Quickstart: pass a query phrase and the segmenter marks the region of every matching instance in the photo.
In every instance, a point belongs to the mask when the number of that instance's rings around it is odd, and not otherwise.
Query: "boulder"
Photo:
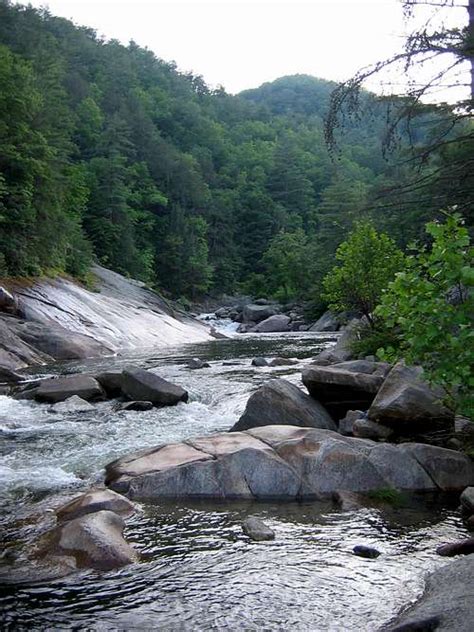
[[[0,311],[10,314],[16,314],[18,310],[18,302],[15,296],[3,286],[0,286]]]
[[[65,400],[57,403],[50,407],[50,411],[54,413],[59,413],[63,414],[74,413],[93,412],[95,410],[94,406],[77,395],[73,395]]]
[[[314,359],[313,364],[324,366],[330,364],[339,363],[353,359],[353,353],[351,349],[351,345],[358,335],[358,330],[361,325],[361,321],[358,319],[353,319],[343,330],[336,343],[333,347],[328,348],[323,351]]]
[[[359,418],[353,422],[352,433],[355,437],[386,441],[393,434],[393,430],[387,427],[367,419],[361,419]]]
[[[141,369],[129,369],[123,371],[122,384],[123,393],[131,400],[146,401],[151,401],[154,405],[159,406],[175,405],[180,402],[186,402],[188,399],[188,392],[179,386],[171,383],[151,372]]]
[[[87,401],[103,399],[105,395],[103,390],[98,382],[92,377],[80,374],[75,375],[71,375],[45,380],[41,382],[35,394],[35,400],[55,403],[62,402],[75,395]]]
[[[375,559],[380,556],[381,552],[374,548],[364,545],[356,545],[353,549],[353,554],[358,556],[369,559]]]
[[[194,370],[196,369],[209,368],[210,364],[201,360],[202,359],[196,358],[192,358],[187,364],[187,368]]]
[[[286,380],[280,379],[272,379],[267,382],[251,395],[247,403],[244,413],[232,428],[232,432],[245,430],[261,426],[278,424],[305,427],[323,428],[336,430],[336,425],[324,407],[304,393],[296,386]]]
[[[249,304],[244,306],[243,313],[243,323],[258,323],[278,313],[278,310],[274,306],[270,305]]]
[[[25,380],[25,377],[13,370],[9,368],[4,366],[0,366],[0,383],[12,384],[16,384]]]
[[[333,332],[338,331],[341,327],[341,323],[338,317],[334,313],[330,311],[326,311],[309,329],[309,331],[324,332]]]
[[[439,390],[431,388],[422,378],[422,369],[418,367],[408,367],[402,362],[398,362],[391,370],[370,407],[368,415],[371,420],[395,427],[403,427],[404,431],[416,431],[428,428],[432,428],[434,424],[453,425],[454,421],[454,414],[442,404],[443,393]]]
[[[122,387],[123,369],[117,369],[115,370],[111,370],[99,373],[94,376],[106,393],[108,397],[119,397],[122,393]]]
[[[399,632],[418,631],[429,632],[433,630],[441,632],[471,632],[474,618],[474,583],[472,579],[474,572],[474,554],[452,562],[432,572],[427,578],[424,592],[414,605],[410,605],[408,609],[404,608],[401,614],[389,624],[381,628],[385,632]]]
[[[448,557],[452,557],[458,555],[468,555],[474,553],[474,538],[468,538],[461,540],[445,544],[438,547],[436,551],[438,555]]]
[[[119,404],[116,409],[118,411],[137,411],[141,412],[150,410],[154,408],[153,402],[148,401],[132,401]]]
[[[341,434],[345,436],[349,436],[353,435],[353,426],[355,421],[361,419],[365,419],[366,415],[363,411],[357,410],[350,410],[346,413],[345,417],[340,420],[338,425],[338,429]]]
[[[112,512],[125,517],[132,515],[137,510],[131,501],[119,494],[108,489],[92,489],[55,510],[58,522],[64,522],[69,521],[90,513],[94,513],[103,510]]]
[[[391,369],[392,367],[389,363],[373,361],[365,359],[361,360],[351,360],[331,365],[331,368],[336,369],[359,373],[373,374],[385,377]]]
[[[438,488],[444,491],[459,491],[473,484],[474,480],[474,462],[468,457],[460,452],[436,446],[418,443],[405,443],[400,445],[399,449],[406,452],[415,458],[432,479]]]
[[[222,307],[218,309],[217,309],[214,314],[216,318],[220,319],[229,317],[230,308],[228,307]]]
[[[290,317],[283,314],[276,314],[265,319],[260,322],[254,327],[253,326],[252,332],[263,333],[282,332],[286,332],[290,330]]]
[[[268,363],[266,359],[262,357],[257,357],[252,360],[251,365],[254,366],[259,367],[263,367],[268,366]]]
[[[272,367],[281,366],[291,366],[299,364],[298,360],[292,359],[291,358],[275,357],[267,364]]]
[[[74,558],[76,568],[90,568],[100,570],[112,570],[134,562],[138,560],[138,553],[123,539],[124,522],[122,517],[111,511],[102,510],[93,513],[89,513],[63,523],[47,534],[43,538],[39,555],[45,562],[50,557],[55,558],[64,556]]]
[[[474,513],[474,487],[471,486],[466,488],[462,493],[460,497],[461,506],[464,512],[469,515]]]
[[[271,540],[275,539],[275,532],[262,521],[255,517],[248,517],[242,524],[242,529],[245,534],[246,535],[253,540],[258,541],[264,541]]]
[[[165,498],[196,498],[220,500],[232,499],[285,500],[307,500],[317,498],[331,498],[335,492],[348,491],[358,493],[389,489],[406,489],[414,491],[429,491],[447,488],[444,478],[439,478],[442,488],[413,455],[401,445],[379,444],[370,440],[344,437],[331,430],[280,425],[258,427],[244,432],[221,433],[148,449],[121,458],[106,466],[106,482],[113,490],[124,494],[133,499],[155,502]],[[463,478],[463,488],[474,483],[471,461],[468,457],[445,449],[443,469],[464,470],[464,476],[457,475],[456,484]]]
[[[302,379],[311,396],[321,402],[335,418],[342,418],[348,410],[359,409],[368,409],[383,382],[383,376],[355,372],[337,368],[333,366],[309,366],[303,370]]]

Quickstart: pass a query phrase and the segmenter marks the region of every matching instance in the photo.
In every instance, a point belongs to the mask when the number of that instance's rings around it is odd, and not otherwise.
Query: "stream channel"
[[[404,497],[399,505],[343,511],[329,502],[287,503],[163,503],[154,506],[142,505],[142,511],[128,522],[125,536],[141,552],[141,562],[107,574],[88,571],[46,584],[26,584],[2,587],[0,595],[1,630],[37,629],[42,630],[256,630],[375,631],[422,591],[424,573],[447,562],[435,554],[437,544],[466,536],[456,504],[432,496]],[[103,480],[103,466],[115,458],[141,448],[229,429],[242,413],[249,395],[268,377],[283,377],[301,386],[301,368],[333,339],[331,334],[307,333],[249,335],[163,350],[48,367],[48,373],[91,372],[135,364],[158,372],[161,376],[186,388],[190,394],[190,403],[146,412],[113,412],[114,402],[97,403],[95,412],[62,416],[49,412],[49,405],[0,397],[0,524],[2,545],[22,542],[32,529],[31,513],[44,511],[51,499],[84,490]],[[252,542],[242,533],[241,522],[249,514],[262,518],[277,534],[272,542]],[[257,355],[300,358],[298,365],[273,368],[251,368],[251,359]],[[370,561],[351,554],[355,544],[373,545],[383,553]],[[185,365],[192,356],[210,362],[211,367],[192,371]]]

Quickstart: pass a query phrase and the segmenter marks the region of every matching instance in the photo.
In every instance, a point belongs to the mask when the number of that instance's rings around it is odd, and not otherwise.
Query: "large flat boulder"
[[[252,328],[251,332],[263,333],[282,332],[286,332],[290,330],[290,326],[291,318],[283,314],[276,314],[265,319]]]
[[[105,395],[103,390],[97,381],[93,378],[86,375],[79,374],[75,375],[71,375],[45,380],[41,382],[35,393],[35,400],[55,403],[64,401],[75,395],[87,401],[102,399]]]
[[[364,410],[369,407],[382,384],[384,379],[382,375],[371,374],[342,369],[335,366],[309,366],[303,370],[302,380],[312,398],[322,403],[335,418],[342,418],[349,410],[360,409]]]
[[[232,427],[231,431],[240,431],[261,426],[278,424],[305,427],[321,428],[336,430],[336,425],[329,414],[322,405],[307,395],[296,386],[284,379],[271,379],[250,396],[244,412],[236,424]]]
[[[395,365],[386,378],[370,407],[368,413],[369,418],[380,423],[408,430],[429,429],[435,425],[454,425],[454,413],[442,404],[443,394],[441,390],[430,387],[423,379],[423,370],[419,367],[406,366],[402,361]]]
[[[433,467],[428,456],[405,447],[378,443],[370,440],[345,437],[331,430],[276,425],[264,426],[243,432],[221,433],[154,448],[123,457],[107,466],[107,483],[112,489],[133,499],[154,502],[164,498],[197,498],[223,500],[238,499],[274,499],[289,500],[327,498],[338,492],[346,491],[360,493],[389,488],[414,491],[428,491],[454,489],[461,490],[474,483],[474,471],[469,457],[450,450],[443,450],[442,458],[433,453],[438,459]],[[434,475],[432,469],[438,465],[443,472]]]
[[[173,384],[153,373],[144,369],[132,369],[124,370],[122,374],[122,391],[129,399],[139,401],[150,401],[157,406],[163,406],[174,405],[180,402],[186,402],[188,399],[188,392],[180,386]]]

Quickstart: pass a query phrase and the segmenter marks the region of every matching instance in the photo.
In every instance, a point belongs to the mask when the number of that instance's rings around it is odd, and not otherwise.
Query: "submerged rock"
[[[104,510],[113,512],[123,517],[127,517],[133,514],[136,510],[134,505],[131,501],[119,494],[108,489],[92,489],[72,500],[68,503],[59,507],[56,511],[58,522],[65,522],[82,516],[88,514]]]
[[[57,403],[53,405],[50,409],[51,412],[56,413],[60,413],[65,414],[70,413],[74,413],[91,412],[95,410],[94,406],[77,395],[74,395],[63,401]]]
[[[55,403],[62,402],[75,395],[87,401],[102,399],[106,396],[99,383],[93,378],[86,375],[78,374],[49,379],[41,381],[39,386],[35,393],[35,400]]]
[[[375,559],[380,556],[381,552],[374,548],[364,545],[356,545],[353,549],[354,556],[355,555],[369,559]]]
[[[276,357],[269,362],[269,366],[273,367],[280,366],[291,366],[296,365],[298,364],[298,360],[290,358]]]
[[[154,404],[150,401],[131,401],[129,402],[122,403],[117,406],[116,410],[121,411],[136,411],[141,412],[150,410],[154,408]]]
[[[275,539],[275,532],[269,527],[261,520],[255,517],[249,517],[243,522],[242,527],[243,531],[247,536],[253,540],[258,541],[266,541]]]
[[[474,553],[474,538],[469,538],[467,539],[461,540],[454,542],[445,544],[438,547],[436,551],[438,555],[444,556],[451,557],[458,555],[468,555]]]
[[[245,411],[236,424],[232,427],[231,431],[239,431],[261,426],[280,424],[336,430],[336,425],[324,407],[304,393],[296,386],[286,380],[280,379],[272,379],[267,382],[251,395],[247,403]]]
[[[195,370],[196,369],[209,368],[210,364],[201,360],[201,359],[197,358],[193,358],[187,363],[187,368]]]
[[[188,392],[179,386],[171,383],[155,374],[145,370],[146,369],[138,369],[123,370],[122,385],[122,389],[125,395],[132,400],[143,401],[149,401],[158,406],[163,406],[174,405],[180,402],[186,402],[188,399]]]
[[[263,367],[268,366],[268,362],[265,358],[261,357],[257,357],[252,360],[251,365],[254,366],[259,367]]]

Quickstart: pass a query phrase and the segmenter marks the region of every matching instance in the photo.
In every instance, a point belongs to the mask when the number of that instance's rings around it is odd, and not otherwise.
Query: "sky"
[[[235,93],[285,75],[302,73],[337,81],[346,80],[362,67],[388,57],[402,49],[406,31],[401,4],[396,0],[132,0],[29,0],[34,7],[47,6],[53,14],[71,19],[77,24],[93,27],[99,35],[117,39],[126,44],[132,39],[141,46],[146,46],[165,61],[175,61],[179,69],[201,75],[211,87],[223,86],[228,92]],[[366,86],[380,93],[379,77]]]

